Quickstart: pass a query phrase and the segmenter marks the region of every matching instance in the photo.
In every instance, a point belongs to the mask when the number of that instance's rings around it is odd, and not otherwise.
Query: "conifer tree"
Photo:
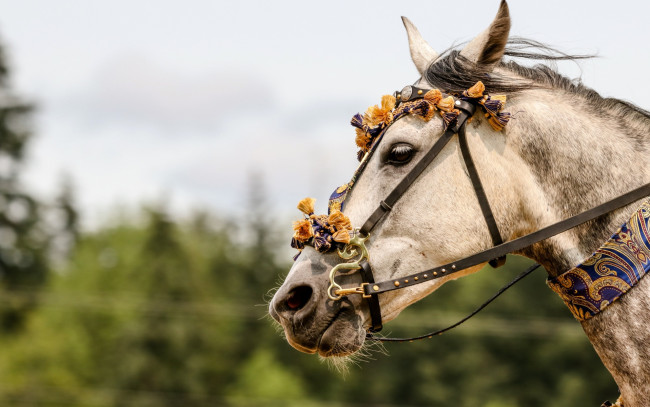
[[[41,205],[20,186],[19,175],[24,163],[26,148],[32,136],[31,123],[34,106],[15,95],[10,86],[9,72],[4,52],[0,46],[0,299],[0,329],[5,333],[18,330],[22,324],[26,312],[34,304],[33,291],[44,283],[47,275],[46,253],[48,238],[41,221]]]
[[[159,211],[152,211],[146,239],[139,260],[140,264],[132,278],[133,288],[145,296],[147,304],[117,335],[116,355],[130,355],[128,360],[116,367],[113,378],[115,387],[135,391],[134,395],[116,400],[116,406],[195,406],[204,405],[208,383],[214,382],[214,372],[218,367],[206,357],[214,352],[211,345],[211,324],[201,319],[201,313],[193,304],[206,303],[191,260],[181,244],[175,224]]]

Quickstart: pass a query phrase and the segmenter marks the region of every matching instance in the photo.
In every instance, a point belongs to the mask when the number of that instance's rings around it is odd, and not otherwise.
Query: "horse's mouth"
[[[329,348],[332,348],[328,344],[328,338],[325,336],[328,334],[328,330],[330,330],[344,310],[345,309],[341,308],[332,317],[323,330],[318,341],[317,347],[318,353],[322,356],[329,356],[330,351]],[[324,344],[323,342],[324,336],[326,340]]]
[[[331,319],[324,328],[320,336],[317,347],[317,351],[319,355],[324,357],[339,356],[346,356],[355,352],[361,347],[365,335],[359,335],[357,324],[358,318],[352,308],[342,307]]]
[[[316,327],[312,326],[310,327],[300,324],[300,321],[293,321],[292,327],[285,326],[286,338],[290,345],[296,349],[304,353],[313,354],[318,353],[321,357],[344,356],[349,355],[357,351],[364,342],[365,332],[359,332],[359,319],[353,308],[342,307],[325,322],[317,324],[324,327],[316,333],[310,330]]]

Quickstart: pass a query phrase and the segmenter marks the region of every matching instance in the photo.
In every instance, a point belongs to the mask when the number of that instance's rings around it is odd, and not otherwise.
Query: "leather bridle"
[[[472,117],[477,107],[474,99],[457,99],[454,106],[460,112],[456,120],[449,125],[442,135],[399,183],[375,209],[360,229],[356,230],[350,242],[338,253],[343,259],[355,261],[339,264],[330,271],[330,285],[327,292],[331,300],[340,300],[343,296],[359,294],[367,301],[371,317],[371,325],[368,336],[369,339],[384,341],[408,341],[430,337],[455,327],[476,313],[508,288],[539,266],[536,263],[501,290],[487,302],[467,317],[450,327],[413,338],[384,338],[371,335],[382,330],[382,320],[379,299],[379,294],[412,286],[441,278],[487,262],[495,268],[504,264],[506,254],[518,251],[536,243],[558,234],[650,195],[650,183],[636,189],[586,211],[516,239],[507,242],[503,241],[469,150],[466,137],[466,126],[468,119]],[[365,242],[370,236],[371,231],[392,208],[414,182],[433,161],[448,143],[457,133],[460,149],[494,246],[491,248],[456,261],[403,277],[379,282],[375,282]],[[335,281],[336,274],[342,270],[359,270],[363,282],[359,287],[343,288]],[[396,93],[397,100],[401,102],[412,101],[421,97],[428,90],[409,86]],[[377,148],[378,141],[368,154],[372,154]]]

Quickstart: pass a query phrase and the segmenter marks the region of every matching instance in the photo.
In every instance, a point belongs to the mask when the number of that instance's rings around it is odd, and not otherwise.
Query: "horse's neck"
[[[570,96],[557,91],[533,91],[540,94],[520,98],[514,107],[515,117],[511,131],[520,158],[526,163],[532,179],[530,188],[536,190],[535,200],[525,203],[535,221],[531,227],[536,229],[577,214],[631,190],[650,181],[650,168],[647,164],[647,153],[650,149],[650,121],[626,108],[610,107],[597,109],[580,96]],[[552,276],[560,274],[584,260],[624,222],[639,204],[635,203],[550,239],[532,246],[521,253],[541,263]],[[521,230],[513,233],[521,234]]]
[[[583,328],[601,359],[614,378],[623,397],[625,407],[645,407],[650,406],[650,348],[650,319],[648,313],[650,309],[650,277],[645,277],[631,290],[594,317],[582,323]]]
[[[539,218],[548,221],[541,213],[545,210],[556,221],[579,213],[633,189],[650,181],[650,168],[647,164],[647,155],[650,150],[650,138],[648,120],[624,107],[613,107],[597,111],[588,103],[578,97],[568,104],[566,96],[549,103],[541,105],[521,103],[520,108],[523,112],[519,126],[512,129],[520,145],[520,153],[534,175],[546,208],[537,208]],[[583,328],[603,362],[618,384],[626,407],[650,406],[650,283],[650,278],[646,277],[635,287],[593,318],[582,323]],[[635,203],[528,249],[524,254],[542,263],[552,275],[558,275],[585,259],[627,220],[639,203]]]

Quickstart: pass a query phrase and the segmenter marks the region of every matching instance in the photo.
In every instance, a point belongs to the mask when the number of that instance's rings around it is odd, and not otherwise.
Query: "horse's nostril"
[[[312,293],[312,288],[308,286],[299,286],[292,290],[289,295],[287,299],[286,303],[289,309],[296,311],[304,307],[311,297]]]

